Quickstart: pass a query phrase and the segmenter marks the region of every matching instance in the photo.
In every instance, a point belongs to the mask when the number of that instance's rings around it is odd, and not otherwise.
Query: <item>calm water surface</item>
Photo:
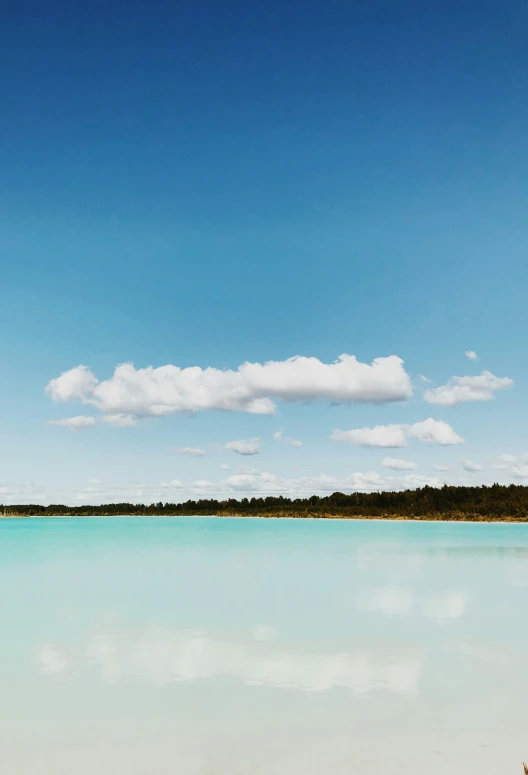
[[[92,518],[0,521],[0,775],[331,775],[448,775],[520,775],[523,756],[528,762],[528,525],[500,525],[192,518]]]

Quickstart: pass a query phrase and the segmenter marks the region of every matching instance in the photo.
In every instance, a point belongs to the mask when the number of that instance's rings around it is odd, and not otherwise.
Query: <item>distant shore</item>
[[[493,485],[489,486],[467,487],[445,486],[441,488],[425,487],[413,490],[345,493],[335,492],[329,495],[290,499],[281,495],[264,497],[190,500],[182,503],[154,503],[150,504],[112,503],[98,505],[86,504],[77,506],[28,504],[0,505],[0,518],[53,517],[157,516],[197,516],[314,519],[357,519],[477,522],[528,522],[528,485]]]
[[[360,515],[347,516],[330,514],[319,515],[269,514],[242,514],[238,513],[196,514],[169,513],[165,514],[108,514],[95,513],[91,514],[47,514],[43,515],[19,514],[0,514],[0,520],[28,520],[66,519],[77,520],[87,519],[154,518],[189,518],[198,519],[202,518],[233,519],[245,520],[250,519],[309,521],[361,521],[402,522],[423,522],[447,524],[451,523],[462,524],[528,524],[528,516],[516,517],[507,516],[479,517],[467,517],[463,518],[446,515],[433,516],[391,515],[366,516]]]

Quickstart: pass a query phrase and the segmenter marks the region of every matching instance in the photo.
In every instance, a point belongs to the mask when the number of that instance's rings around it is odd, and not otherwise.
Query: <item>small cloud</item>
[[[513,387],[513,380],[508,377],[500,378],[488,371],[483,371],[479,376],[453,376],[448,383],[437,388],[425,391],[424,398],[429,403],[447,407],[453,407],[460,403],[469,402],[482,402],[494,399],[496,391]]]
[[[185,447],[181,448],[171,448],[171,451],[177,454],[181,455],[201,457],[206,455],[206,451],[201,448],[197,447]]]
[[[425,376],[421,374],[418,375],[418,376],[421,381],[427,383],[431,383],[431,380]]]
[[[96,422],[95,418],[91,416],[78,415],[73,417],[50,421],[50,424],[55,426],[66,427],[74,431],[79,431],[94,426]]]
[[[259,454],[260,450],[259,444],[260,438],[252,438],[247,440],[236,440],[229,442],[225,445],[225,449],[229,450],[241,455],[246,456]]]
[[[230,470],[230,466],[226,464],[221,464],[220,467],[220,469],[225,471]]]
[[[365,447],[377,447],[394,448],[407,446],[407,438],[416,439],[425,443],[444,445],[463,444],[463,439],[455,433],[452,427],[443,421],[437,421],[432,418],[426,420],[409,425],[396,424],[392,425],[379,425],[372,428],[362,428],[344,431],[338,429],[334,430],[331,436],[333,440],[346,442]]]
[[[289,437],[283,435],[282,431],[278,431],[273,434],[273,439],[276,441],[282,441],[285,443],[295,447],[302,447],[303,445],[302,441],[293,439]]]
[[[528,453],[516,456],[509,454],[505,454],[501,455],[497,458],[497,462],[491,466],[495,469],[504,471],[515,479],[528,480]]]
[[[382,466],[395,470],[412,470],[417,468],[417,464],[413,462],[402,459],[389,457],[385,457],[382,461]]]
[[[438,463],[433,464],[433,468],[438,471],[448,471],[449,467],[446,463],[442,462],[438,462]]]
[[[91,395],[95,389],[98,381],[93,373],[86,365],[81,365],[62,373],[59,377],[50,381],[46,387],[46,392],[52,400],[58,402],[62,401],[81,400],[87,395]]]
[[[407,441],[404,427],[401,425],[379,425],[372,428],[365,427],[346,431],[335,429],[330,437],[336,441],[347,442],[355,445],[367,447],[377,447],[394,448],[406,446]]]
[[[90,485],[97,485],[101,484],[101,480],[97,479],[98,478],[91,478],[87,480],[87,483]]]
[[[466,472],[475,472],[482,471],[483,467],[479,464],[475,463],[470,460],[467,459],[462,461],[462,466]]]
[[[136,418],[129,414],[123,413],[115,413],[113,414],[108,414],[103,417],[104,422],[115,427],[138,427],[138,422]]]
[[[471,350],[467,350],[469,351],[465,351],[465,356],[470,360],[474,361],[478,359],[478,358],[477,354],[473,351]]]
[[[464,440],[456,433],[452,427],[443,421],[437,421],[432,418],[428,418],[427,420],[415,423],[408,428],[408,433],[411,437],[419,440],[423,442],[442,445],[452,445],[464,443]]]

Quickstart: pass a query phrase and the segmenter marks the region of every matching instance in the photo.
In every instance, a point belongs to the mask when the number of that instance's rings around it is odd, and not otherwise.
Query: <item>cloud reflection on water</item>
[[[99,633],[92,636],[79,661],[97,666],[102,681],[108,685],[116,685],[132,680],[152,686],[162,686],[177,682],[188,682],[218,678],[226,678],[236,680],[247,686],[264,686],[321,692],[338,686],[359,693],[384,690],[401,694],[414,694],[418,692],[422,664],[419,655],[400,646],[389,654],[363,646],[352,651],[319,652],[290,648],[279,648],[273,643],[249,638],[237,640],[213,636],[205,632],[152,630],[130,634]],[[59,669],[50,670],[46,667],[51,663],[65,671],[76,661],[49,644],[40,652],[39,661],[42,672],[58,674]]]
[[[467,597],[460,591],[445,591],[434,596],[428,596],[424,598],[417,598],[411,589],[393,586],[382,586],[384,587],[367,588],[360,591],[358,606],[360,611],[376,613],[391,617],[406,616],[415,611],[419,615],[436,621],[442,624],[449,620],[460,618],[464,615],[467,605]]]

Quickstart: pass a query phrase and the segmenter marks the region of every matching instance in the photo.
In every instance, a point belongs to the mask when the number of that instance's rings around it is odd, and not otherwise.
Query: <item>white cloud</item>
[[[496,462],[492,467],[498,470],[503,470],[510,478],[521,480],[528,480],[528,453],[517,456],[509,454],[504,454],[498,457]]]
[[[80,415],[59,420],[50,421],[50,424],[56,426],[67,427],[72,430],[77,431],[82,430],[94,426],[96,422],[95,418],[91,416]]]
[[[345,431],[339,429],[335,429],[330,437],[336,441],[348,442],[355,445],[370,447],[380,447],[393,448],[406,446],[406,435],[404,425],[379,425],[372,428],[367,427]]]
[[[3,504],[40,503],[46,498],[45,489],[32,483],[5,483],[0,486],[0,494]]]
[[[220,467],[220,469],[226,471],[226,470],[230,470],[230,466],[226,464],[221,464]]]
[[[425,486],[439,488],[445,486],[445,480],[440,478],[427,476],[414,473],[410,473],[402,477],[387,477],[387,486],[393,489],[412,489],[421,488]]]
[[[438,463],[433,464],[433,468],[438,471],[448,471],[449,467],[446,463],[442,462],[438,462]]]
[[[336,403],[380,403],[406,399],[412,395],[412,386],[401,359],[396,356],[377,358],[371,364],[361,363],[354,356],[343,354],[334,363],[326,364],[313,357],[296,356],[284,361],[270,361],[263,364],[245,362],[236,371],[194,367],[182,368],[172,365],[136,369],[132,363],[119,364],[110,380],[99,381],[85,365],[78,366],[51,380],[45,390],[54,401],[78,400],[97,406],[102,412],[111,414],[122,413],[137,417],[166,415],[178,412],[214,409],[272,415],[276,410],[275,400],[290,402],[324,400]]]
[[[452,407],[464,402],[487,401],[492,400],[496,391],[512,387],[514,383],[512,379],[507,377],[501,378],[497,377],[488,371],[484,371],[478,376],[453,376],[448,383],[437,388],[429,390],[424,393],[424,399],[433,404]]]
[[[435,421],[433,418],[429,418],[424,421],[415,423],[408,427],[408,433],[410,437],[414,438],[426,443],[444,445],[452,445],[464,443],[462,438],[456,433],[451,426],[442,421]]]
[[[384,426],[380,425],[370,428],[363,428],[346,431],[335,429],[331,435],[332,440],[347,442],[360,446],[393,448],[407,446],[407,438],[413,438],[426,443],[432,443],[442,445],[450,445],[463,443],[463,439],[457,435],[451,426],[444,422],[428,418],[427,420],[409,425],[397,424]]]
[[[418,376],[421,381],[425,383],[431,383],[431,380],[427,377],[425,375],[419,374]]]
[[[398,458],[386,457],[382,461],[382,466],[392,469],[397,470],[412,470],[416,468],[417,464],[413,462]]]
[[[184,488],[184,484],[178,479],[174,478],[176,479],[173,479],[169,482],[161,482],[161,487],[165,488],[169,488],[180,489]]]
[[[513,463],[517,463],[520,461],[524,462],[528,457],[528,455],[515,456],[510,454],[504,454],[497,457],[499,463],[493,467],[500,468],[504,468]]]
[[[259,473],[239,473],[232,475],[226,479],[225,484],[228,490],[248,492],[261,491],[268,489],[269,485],[273,489],[281,486],[280,480],[275,475],[265,472]]]
[[[462,461],[462,466],[466,472],[475,472],[482,471],[483,469],[482,465],[473,462],[470,460],[466,459]]]
[[[523,453],[525,454],[515,456],[510,454],[505,454],[498,456],[497,460],[498,462],[492,467],[499,469],[507,469],[512,465],[516,465],[528,463],[528,453]]]
[[[293,439],[289,437],[283,435],[282,431],[278,431],[273,434],[273,439],[276,441],[282,441],[285,443],[295,447],[303,447],[303,441]]]
[[[214,481],[203,479],[193,481],[193,487],[192,491],[195,495],[204,496],[208,496],[218,491],[218,485]]]
[[[83,400],[97,388],[98,381],[94,374],[84,365],[80,365],[62,373],[59,378],[54,379],[49,382],[46,389],[51,398],[55,401],[68,401],[76,399]]]
[[[206,456],[206,451],[199,447],[184,447],[182,448],[171,448],[171,451],[177,454],[182,455],[199,457]]]
[[[113,414],[110,414],[103,416],[103,421],[115,427],[136,427],[138,424],[138,420],[131,415],[123,413],[117,413]]]
[[[225,445],[226,449],[241,455],[247,456],[259,454],[260,450],[258,438],[253,438],[246,440],[236,440],[229,442]]]
[[[465,351],[465,356],[470,360],[477,360],[478,358],[477,354],[474,351],[470,350],[469,351]]]

